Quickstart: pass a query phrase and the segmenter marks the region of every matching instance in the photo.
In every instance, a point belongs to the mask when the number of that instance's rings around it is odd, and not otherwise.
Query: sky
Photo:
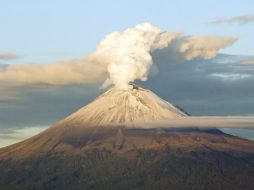
[[[194,36],[211,36],[216,41],[217,37],[233,39],[229,42],[218,45],[211,44],[216,50],[216,56],[207,58],[199,52],[199,56],[187,60],[184,54],[180,60],[175,58],[175,47],[177,43],[168,51],[159,50],[152,52],[153,65],[147,81],[143,82],[137,81],[139,85],[149,88],[164,99],[180,106],[192,115],[254,115],[254,32],[254,0],[241,1],[237,0],[209,0],[205,1],[197,0],[186,1],[180,0],[118,1],[114,0],[102,1],[96,0],[90,1],[74,0],[70,1],[64,0],[46,0],[42,1],[24,0],[1,0],[0,21],[1,25],[0,42],[0,147],[3,138],[9,141],[8,137],[13,133],[15,138],[22,128],[34,130],[45,128],[91,101],[98,95],[105,91],[101,86],[104,79],[104,70],[99,70],[89,65],[79,68],[85,58],[93,52],[98,55],[95,50],[99,43],[110,33],[117,31],[121,32],[144,22],[148,22],[157,27],[162,31],[181,33],[182,37],[176,42],[186,44]],[[87,76],[80,79],[70,78],[64,73],[71,63],[76,65],[73,70],[82,68]],[[23,78],[24,63],[26,71],[39,73],[21,86],[17,81]],[[60,71],[54,73],[58,78],[53,80],[51,75],[38,78],[37,76],[50,73],[52,67],[35,66],[58,63],[53,69]],[[189,51],[202,49],[210,44],[195,43],[196,48]],[[12,73],[15,69],[14,75],[3,73],[6,68]],[[62,64],[68,65],[63,69]],[[66,81],[63,85],[60,81]]]
[[[227,0],[223,1],[215,0],[206,0],[208,1],[194,0],[188,1],[180,0],[136,1],[120,1],[112,0],[102,1],[98,0],[90,1],[75,0],[71,1],[65,0],[48,0],[40,1],[26,0],[22,1],[16,0],[1,0],[1,7],[0,15],[1,27],[1,34],[0,38],[1,46],[1,51],[11,51],[23,56],[19,59],[15,60],[15,63],[44,63],[71,58],[78,58],[85,55],[94,50],[97,43],[107,34],[113,31],[119,31],[143,22],[150,22],[166,31],[179,31],[188,34],[203,34],[232,36],[241,37],[237,44],[225,50],[226,53],[246,55],[251,55],[254,50],[252,43],[254,41],[253,24],[230,24],[218,25],[209,23],[219,18],[229,18],[242,15],[253,15],[254,9],[254,0],[243,1],[237,0]]]

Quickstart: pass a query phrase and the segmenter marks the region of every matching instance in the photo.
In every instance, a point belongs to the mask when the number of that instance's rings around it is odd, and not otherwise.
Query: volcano
[[[186,117],[187,114],[171,104],[163,100],[149,90],[134,86],[133,88],[128,90],[110,89],[92,102],[54,125],[43,132],[22,142],[0,149],[0,189],[8,190],[57,189],[77,190],[92,189],[96,190],[103,189],[147,189],[212,189],[254,189],[254,142],[225,134],[217,129],[181,128],[160,128],[156,126],[147,128],[135,128],[135,122],[145,122]],[[130,122],[134,125],[124,125]]]
[[[141,121],[142,122],[157,120],[170,119],[186,116],[186,114],[168,102],[164,101],[152,92],[146,89],[139,87],[135,86],[131,89],[127,90],[123,90],[112,88],[94,100],[93,102],[82,108],[65,119],[63,122],[68,123],[75,123],[81,125],[91,126],[106,125],[114,123],[118,124],[122,123],[137,122]]]

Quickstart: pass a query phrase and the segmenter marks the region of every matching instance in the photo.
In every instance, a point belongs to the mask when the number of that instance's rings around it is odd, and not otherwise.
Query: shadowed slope
[[[0,167],[1,171],[0,184],[5,190],[26,189],[99,189],[191,189],[253,189],[254,185],[254,142],[223,134],[217,130],[179,129],[126,129],[121,127],[105,128],[81,128],[73,126],[72,130],[62,134],[55,128],[48,130],[48,131],[25,141],[0,150]],[[48,132],[55,133],[53,136]]]

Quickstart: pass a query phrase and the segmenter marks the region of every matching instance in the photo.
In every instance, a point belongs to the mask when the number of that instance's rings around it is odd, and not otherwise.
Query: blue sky
[[[227,18],[242,15],[254,15],[254,1],[227,0],[223,1],[217,0],[204,1],[198,0],[187,1],[181,0],[158,0],[154,1],[142,0],[136,1],[132,0],[126,1],[106,0],[108,1],[95,0],[91,1],[73,0],[45,0],[41,1],[27,0],[1,0],[0,18],[1,28],[0,43],[1,41],[0,51],[8,51],[15,52],[23,57],[17,60],[13,60],[9,63],[46,63],[64,59],[79,58],[94,50],[97,43],[107,34],[113,31],[120,31],[124,29],[146,21],[150,22],[164,30],[171,31],[182,32],[188,35],[196,34],[207,35],[217,35],[239,37],[238,42],[232,46],[222,51],[230,54],[253,55],[254,49],[253,45],[254,39],[254,23],[240,25],[236,24],[227,24],[221,25],[209,24],[215,19],[221,17]]]

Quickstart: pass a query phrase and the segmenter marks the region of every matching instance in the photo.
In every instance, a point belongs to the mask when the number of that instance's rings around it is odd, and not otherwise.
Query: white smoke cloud
[[[178,50],[182,53],[186,60],[191,60],[197,57],[201,57],[206,59],[210,59],[215,57],[220,49],[231,45],[237,40],[236,38],[226,37],[221,37],[203,36],[190,36],[192,37],[184,38],[182,41],[179,45]]]
[[[50,64],[23,64],[11,65],[4,68],[0,68],[0,82],[25,85],[38,84],[61,85],[76,83],[93,83],[105,81],[104,86],[112,84],[121,89],[126,89],[130,88],[129,83],[138,80],[146,80],[151,66],[153,64],[151,53],[154,51],[164,49],[169,51],[172,50],[181,55],[186,60],[191,60],[197,57],[208,59],[215,57],[219,50],[233,44],[236,38],[222,37],[194,36],[187,37],[175,32],[163,32],[158,28],[149,23],[145,23],[136,26],[133,28],[129,28],[122,32],[113,32],[106,36],[97,46],[95,51],[83,59],[59,62]]]
[[[147,76],[150,68],[152,64],[152,59],[151,52],[156,49],[161,49],[167,47],[170,42],[179,35],[176,33],[161,33],[160,29],[148,23],[144,23],[133,28],[130,28],[122,32],[114,32],[105,37],[98,45],[94,54],[95,57],[99,57],[103,59],[107,67],[109,73],[109,77],[106,83],[113,83],[117,88],[124,89],[129,89],[129,83],[134,81],[138,79],[143,80],[147,80]]]

